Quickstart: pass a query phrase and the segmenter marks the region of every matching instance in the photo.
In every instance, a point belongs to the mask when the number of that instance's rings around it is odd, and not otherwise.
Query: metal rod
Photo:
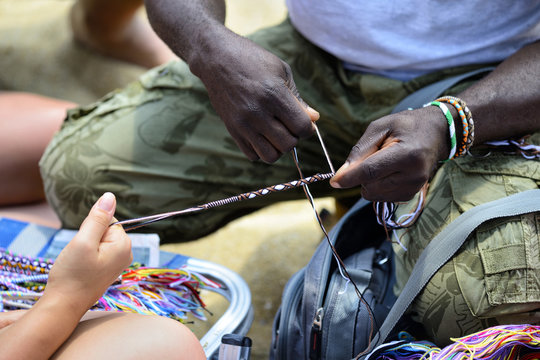
[[[257,190],[240,194],[219,200],[214,201],[182,210],[169,212],[142,217],[125,220],[116,222],[110,225],[132,225],[123,228],[127,231],[135,229],[164,219],[183,214],[191,213],[212,208],[261,196],[264,196],[271,193],[289,190],[294,188],[311,184],[320,181],[329,179],[334,175],[333,171],[332,173],[317,174],[296,180],[271,186]]]
[[[317,123],[313,123],[322,148],[327,161],[331,172],[335,174],[335,170],[331,161],[328,153],[324,143],[322,137],[316,124]]]

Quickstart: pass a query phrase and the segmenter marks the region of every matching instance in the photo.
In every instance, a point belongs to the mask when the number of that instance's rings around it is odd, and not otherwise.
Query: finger
[[[259,156],[256,151],[251,145],[246,145],[248,144],[244,141],[235,139],[235,141],[240,149],[246,156],[249,160],[254,161],[259,160]]]
[[[230,133],[233,139],[239,148],[246,156],[249,160],[254,161],[258,160],[259,158],[258,154],[248,141],[244,140],[245,138],[249,138],[245,135],[241,136],[239,136],[237,132],[229,130]]]
[[[255,136],[251,144],[254,149],[261,160],[268,163],[272,163],[278,160],[281,154],[263,135],[257,134],[259,135]]]
[[[339,187],[348,188],[360,185],[364,185],[379,181],[384,178],[403,170],[406,158],[405,153],[400,146],[386,146],[366,156],[360,154],[354,162],[346,163],[338,171],[332,180],[333,187],[336,183]]]
[[[131,239],[127,234],[122,226],[118,224],[115,225],[109,226],[102,238],[100,245],[101,248],[114,249],[113,251],[106,251],[107,255],[111,257],[111,261],[120,265],[124,264],[124,268],[130,265],[133,259],[132,248],[132,243]],[[113,217],[112,222],[117,222],[117,219]]]
[[[292,71],[289,65],[285,66],[286,76],[286,80],[287,78],[286,85],[287,87],[295,98],[300,104],[304,110],[309,116],[311,121],[314,122],[319,119],[320,115],[317,111],[312,108],[302,99],[294,81]]]
[[[110,251],[105,252],[111,261],[117,264],[121,267],[127,267],[131,263],[133,258],[132,251],[132,244],[131,240],[124,230],[120,225],[114,225],[109,228],[104,235],[100,245],[103,249],[107,248]]]
[[[372,123],[367,129],[363,135],[352,149],[346,161],[350,162],[350,163],[362,161],[376,152],[392,143],[394,139],[390,137],[390,130],[385,126],[380,123]]]
[[[116,201],[115,197],[112,193],[108,192],[103,194],[90,211],[89,214],[83,222],[76,237],[79,240],[95,243],[96,245],[100,243],[101,239],[111,224],[116,205]]]
[[[361,191],[361,194],[363,198],[369,201],[376,202],[404,202],[408,201],[413,198],[416,192],[404,192],[400,190],[390,191],[383,194],[374,193],[367,189],[363,187]]]
[[[363,185],[380,181],[384,178],[389,177],[396,173],[402,172],[409,175],[411,178],[415,176],[410,168],[407,167],[411,164],[407,161],[410,154],[405,151],[402,146],[397,146],[399,143],[393,143],[394,146],[387,146],[377,151],[363,161],[359,162],[357,168],[357,178]]]
[[[298,138],[295,137],[286,130],[282,128],[272,133],[265,136],[266,138],[279,153],[281,157],[281,155],[290,151],[296,146],[298,142]]]
[[[296,88],[295,84],[292,85],[294,85],[294,89],[295,90],[291,89],[291,93],[294,95],[296,100],[298,101],[302,108],[307,114],[312,122],[316,122],[320,117],[320,113],[307,104],[300,95]]]
[[[117,224],[113,224],[117,222],[119,221],[113,216],[111,220],[112,225],[109,226],[103,236],[101,242],[114,242],[114,239],[120,237],[127,236],[127,234],[122,226],[123,225]]]
[[[316,122],[320,117],[320,113],[314,109],[310,106],[304,103],[305,106],[304,109],[310,118],[310,119],[312,122]]]
[[[319,113],[304,103],[302,99],[295,96],[291,90],[286,87],[277,97],[277,106],[274,110],[275,115],[286,127],[292,135],[298,138],[305,138],[311,135],[314,131],[313,122],[319,119]]]
[[[10,310],[12,311],[4,312],[0,312],[0,329],[4,328],[10,325],[20,319],[27,311],[28,310]]]
[[[365,159],[377,152],[383,145],[388,137],[388,132],[384,129],[381,131],[372,123],[357,143],[351,150],[347,159],[330,181],[331,186],[338,188],[343,188],[361,185],[360,181],[353,181],[356,176],[359,167]]]
[[[290,151],[297,144],[298,140],[294,135],[290,133],[288,129],[276,118],[272,118],[261,122],[262,126],[260,133],[281,155]]]
[[[420,189],[425,183],[422,178],[418,176],[411,178],[409,174],[401,173],[395,173],[376,182],[368,184],[362,186],[362,192],[366,199],[372,201],[387,201],[398,202],[410,200]]]

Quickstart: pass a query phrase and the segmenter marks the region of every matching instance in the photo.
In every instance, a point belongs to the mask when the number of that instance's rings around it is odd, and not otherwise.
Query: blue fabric
[[[25,222],[7,218],[0,218],[0,247],[4,248],[14,253],[35,257],[43,256],[43,251],[50,245],[52,240],[58,229]]]
[[[14,241],[17,236],[27,225],[27,223],[10,219],[4,218],[0,218],[0,247],[7,249],[10,244]]]
[[[189,257],[182,255],[174,253],[164,251],[160,251],[160,266],[166,268],[179,268],[186,264],[186,263],[189,258]]]
[[[57,254],[61,251],[65,243],[54,242],[54,238],[59,229],[39,225],[8,218],[0,217],[0,247],[14,253],[31,257],[36,257],[55,258]],[[165,251],[160,251],[160,257],[159,266],[167,268],[178,268],[186,264],[189,257],[182,255]]]

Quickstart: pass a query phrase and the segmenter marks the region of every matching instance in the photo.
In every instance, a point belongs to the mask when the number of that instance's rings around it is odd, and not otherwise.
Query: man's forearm
[[[218,40],[220,32],[225,30],[223,23],[225,18],[225,4],[223,0],[145,0],[145,4],[149,20],[154,30],[173,51],[191,66],[195,62],[202,58],[206,48],[211,47],[211,43]]]
[[[459,95],[469,106],[475,122],[475,144],[480,144],[487,141],[504,139],[529,134],[540,130],[540,41],[523,48],[498,66],[492,73]]]

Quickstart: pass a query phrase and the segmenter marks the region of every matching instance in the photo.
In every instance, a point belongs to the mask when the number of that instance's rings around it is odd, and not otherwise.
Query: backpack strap
[[[475,70],[448,78],[439,81],[424,87],[407,96],[398,103],[392,111],[392,114],[406,110],[410,108],[414,109],[421,108],[424,104],[441,96],[445,91],[461,81],[476,75],[486,72],[490,72],[496,68],[494,67],[486,67]]]
[[[453,257],[468,237],[479,225],[488,220],[498,218],[512,216],[540,211],[540,189],[526,191],[477,206],[463,213],[439,233],[426,247],[420,256],[403,290],[380,328],[376,338],[370,347],[369,351],[385,342],[388,336],[415,298],[438,270],[442,266]]]

